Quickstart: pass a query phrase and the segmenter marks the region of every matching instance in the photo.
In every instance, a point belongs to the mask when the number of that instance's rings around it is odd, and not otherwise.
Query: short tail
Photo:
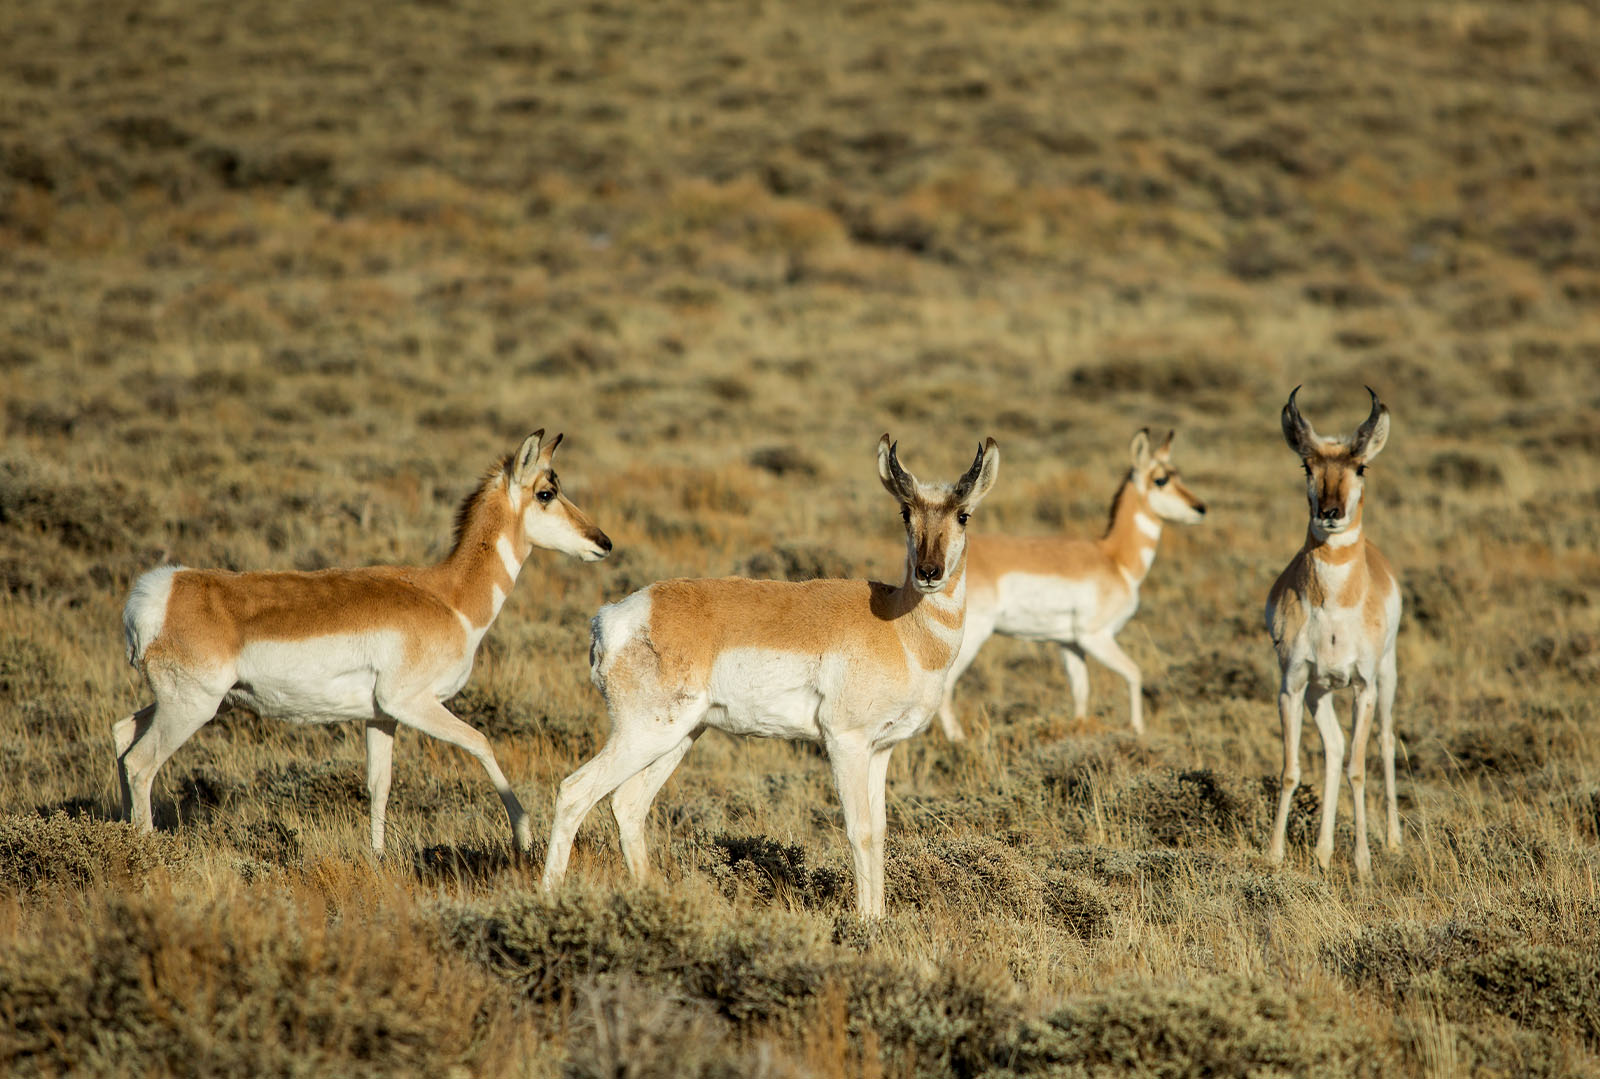
[[[164,624],[174,576],[185,567],[170,565],[146,572],[135,581],[123,611],[123,623],[127,659],[131,666],[139,667],[149,646],[160,633]]]

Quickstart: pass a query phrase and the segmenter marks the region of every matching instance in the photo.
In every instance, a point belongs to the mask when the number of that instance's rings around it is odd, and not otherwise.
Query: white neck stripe
[[[1135,514],[1134,520],[1138,530],[1146,536],[1153,539],[1159,538],[1162,529],[1159,521],[1140,511]]]
[[[496,550],[500,557],[507,573],[513,582],[517,579],[521,566],[521,560],[517,558],[510,539],[503,534],[496,540]]]

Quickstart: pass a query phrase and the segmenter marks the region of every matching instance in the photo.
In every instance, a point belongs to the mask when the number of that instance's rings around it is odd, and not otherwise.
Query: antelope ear
[[[1170,458],[1170,450],[1175,434],[1175,430],[1170,430],[1164,439],[1160,444],[1153,452],[1153,456],[1158,460],[1164,463],[1168,462]]]
[[[915,477],[900,465],[897,455],[897,443],[892,441],[889,434],[885,433],[880,439],[878,447],[878,468],[881,482],[888,492],[902,502],[909,502],[914,499],[918,483]]]
[[[1374,391],[1370,387],[1366,387],[1371,399],[1371,411],[1368,417],[1352,436],[1351,443],[1351,453],[1359,462],[1366,463],[1376,457],[1385,445],[1390,429],[1390,415],[1387,407],[1382,404]]]
[[[513,456],[510,477],[515,484],[523,485],[532,478],[538,467],[537,463],[541,455],[540,448],[544,432],[541,428],[529,436]]]
[[[564,437],[564,433],[558,433],[553,438],[541,444],[536,462],[540,469],[550,469],[554,454]]]
[[[1142,470],[1150,464],[1151,455],[1150,436],[1147,428],[1141,428],[1133,437],[1130,443],[1130,453],[1133,466],[1136,470]]]
[[[991,489],[997,477],[1000,455],[998,445],[992,437],[988,437],[979,449],[972,466],[957,483],[955,494],[965,510],[975,509]]]

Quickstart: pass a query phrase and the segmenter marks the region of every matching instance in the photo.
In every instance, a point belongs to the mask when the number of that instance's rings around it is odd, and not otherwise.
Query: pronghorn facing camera
[[[709,727],[736,734],[811,740],[825,746],[843,808],[861,916],[880,916],[884,911],[883,858],[886,777],[892,748],[925,728],[940,700],[945,672],[956,655],[963,629],[968,518],[994,484],[999,462],[998,446],[990,438],[955,486],[922,484],[899,464],[895,444],[884,434],[877,451],[881,482],[899,504],[907,535],[905,573],[898,586],[860,580],[758,581],[737,578],[660,581],[600,610],[592,622],[591,673],[610,710],[610,732],[603,750],[561,783],[542,880],[548,890],[563,880],[577,826],[596,803],[610,793],[625,861],[636,879],[649,875],[642,823],[657,792],[700,734]]]
[[[228,572],[163,566],[138,578],[123,615],[129,662],[142,672],[157,701],[113,725],[124,816],[147,832],[152,829],[151,792],[156,770],[228,700],[266,716],[311,723],[363,720],[365,732],[372,847],[382,853],[395,724],[403,724],[465,749],[485,767],[507,810],[518,848],[531,847],[530,824],[484,736],[441,705],[466,683],[476,651],[533,547],[545,548],[592,561],[604,558],[613,544],[562,492],[550,462],[563,435],[544,441],[540,430],[489,472],[459,510],[452,549],[443,562],[427,567],[384,566],[311,572]]]
[[[1135,732],[1143,732],[1140,671],[1114,639],[1138,608],[1140,586],[1152,565],[1164,522],[1189,523],[1200,521],[1207,509],[1184,485],[1170,458],[1173,431],[1152,451],[1148,429],[1136,432],[1130,445],[1132,467],[1113,498],[1107,530],[1098,541],[1054,536],[1024,537],[978,534],[970,542],[966,629],[959,655],[949,671],[939,715],[944,733],[955,742],[965,737],[953,707],[953,687],[991,635],[997,633],[1018,638],[1059,643],[1078,720],[1086,716],[1089,688],[1086,655],[1093,657],[1126,679],[1130,692],[1130,720]]]
[[[1323,741],[1325,766],[1316,857],[1325,870],[1331,860],[1338,792],[1338,772],[1346,749],[1330,693],[1345,686],[1354,688],[1353,725],[1348,774],[1354,806],[1355,864],[1361,879],[1371,872],[1365,813],[1365,749],[1375,710],[1379,721],[1387,806],[1387,846],[1398,847],[1401,841],[1396,799],[1392,705],[1396,688],[1396,639],[1403,604],[1396,576],[1379,550],[1362,535],[1365,467],[1382,451],[1390,429],[1389,412],[1370,388],[1371,410],[1367,420],[1348,438],[1321,438],[1301,415],[1296,404],[1297,386],[1281,411],[1283,437],[1303,462],[1310,518],[1304,545],[1271,587],[1264,618],[1282,668],[1278,705],[1282,725],[1284,760],[1281,791],[1270,847],[1271,860],[1283,860],[1290,802],[1300,778],[1300,739],[1304,709],[1311,712]]]

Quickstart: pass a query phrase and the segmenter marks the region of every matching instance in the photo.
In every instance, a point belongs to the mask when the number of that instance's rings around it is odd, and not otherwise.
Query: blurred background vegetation
[[[0,1065],[14,1074],[864,1075],[1581,1074],[1600,1068],[1600,963],[1595,956],[1600,710],[1600,11],[1594,3],[1246,2],[585,3],[26,0],[0,9],[0,952]],[[1003,445],[1002,477],[976,528],[1097,534],[1138,426],[1178,428],[1175,459],[1212,512],[1202,527],[1169,530],[1124,645],[1144,668],[1151,734],[1132,739],[1118,680],[1095,668],[1092,718],[1074,725],[1064,675],[1045,648],[996,640],[958,692],[972,745],[954,749],[934,731],[903,748],[890,775],[889,918],[868,928],[853,920],[839,809],[813,748],[705,738],[661,796],[651,823],[661,889],[629,885],[604,813],[584,828],[569,892],[547,899],[507,847],[499,805],[470,759],[402,731],[385,862],[367,856],[359,732],[223,716],[182,749],[158,780],[156,837],[115,824],[109,724],[146,700],[122,658],[119,610],[133,576],[162,560],[246,570],[423,560],[443,554],[453,508],[482,469],[536,427],[565,431],[563,481],[619,546],[596,566],[535,556],[452,708],[484,730],[540,827],[557,783],[604,740],[605,717],[584,669],[587,619],[599,605],[664,575],[898,575],[901,525],[871,472],[877,435],[892,430],[911,469],[951,474],[986,434]],[[1395,413],[1394,434],[1369,483],[1368,527],[1405,586],[1398,708],[1406,846],[1354,884],[1347,809],[1329,874],[1308,853],[1317,795],[1302,787],[1285,868],[1261,858],[1281,758],[1260,603],[1304,533],[1304,496],[1276,412],[1296,383],[1319,431],[1350,430],[1374,386]]]

